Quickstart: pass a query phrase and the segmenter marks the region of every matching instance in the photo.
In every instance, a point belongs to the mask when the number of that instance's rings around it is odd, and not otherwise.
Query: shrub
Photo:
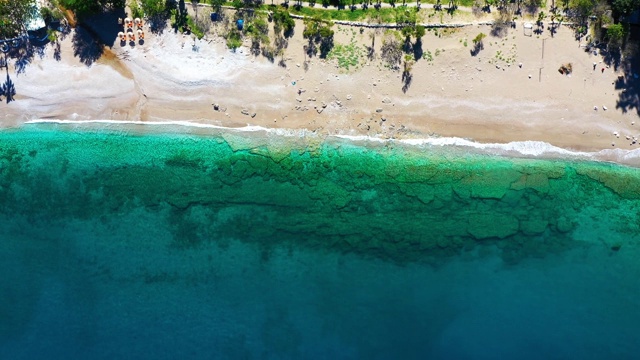
[[[486,36],[487,35],[481,32],[471,41],[475,44],[483,43],[482,42],[483,40]]]
[[[226,44],[228,48],[235,51],[238,48],[242,45],[242,36],[238,30],[234,29],[227,34],[226,40]]]

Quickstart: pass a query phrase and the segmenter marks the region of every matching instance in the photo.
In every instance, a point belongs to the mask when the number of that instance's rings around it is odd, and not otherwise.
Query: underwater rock
[[[531,219],[525,220],[520,221],[520,228],[522,232],[526,235],[534,235],[543,233],[546,229],[549,223],[545,220],[541,219]]]
[[[478,240],[496,237],[502,239],[517,233],[519,229],[519,221],[514,217],[510,215],[486,214],[482,213],[468,214],[468,232]]]
[[[571,231],[574,227],[573,223],[570,220],[563,216],[562,216],[557,219],[556,227],[559,232],[565,233]]]
[[[576,168],[577,173],[588,177],[601,183],[622,197],[630,199],[640,199],[640,175],[637,171],[637,169],[625,169],[626,171],[611,172],[608,168],[585,167]]]

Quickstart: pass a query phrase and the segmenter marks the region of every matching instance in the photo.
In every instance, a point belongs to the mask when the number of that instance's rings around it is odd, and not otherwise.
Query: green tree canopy
[[[596,0],[570,0],[569,7],[577,12],[579,16],[585,19],[592,14],[597,4]]]
[[[36,15],[35,6],[35,0],[0,0],[0,39],[7,38],[12,38],[17,36],[25,30],[24,25],[29,22],[34,15]]]
[[[308,18],[304,20],[305,26],[303,33],[303,37],[312,39],[315,38],[332,38],[335,32],[331,28],[333,24],[331,22],[325,21],[318,17]]]
[[[640,9],[640,0],[612,0],[612,8],[618,15],[627,16],[636,10]]]
[[[295,21],[290,15],[288,11],[283,10],[276,8],[273,13],[273,20],[277,27],[282,29],[286,33],[292,31],[295,26]]]
[[[89,15],[93,13],[99,12],[106,8],[121,8],[125,6],[125,0],[59,0],[60,4],[66,8],[73,10],[77,14],[81,16],[84,15]]]
[[[622,44],[622,41],[625,35],[625,30],[622,24],[618,23],[619,24],[613,24],[608,27],[607,32],[607,37],[610,45],[618,46]]]
[[[334,31],[330,28],[334,25],[332,22],[323,20],[319,17],[315,17],[313,18],[308,18],[304,20],[305,27],[303,33],[303,37],[309,40],[307,47],[307,52],[310,56],[316,54],[319,44],[320,57],[326,57],[329,52],[333,47],[333,43]]]
[[[482,33],[480,33],[471,41],[475,44],[482,43],[484,38],[486,37],[486,34]]]
[[[165,0],[141,0],[141,6],[146,16],[151,18],[156,17],[163,15],[166,11],[167,5]]]
[[[401,32],[405,37],[408,42],[412,35],[417,39],[419,39],[424,36],[424,27],[420,26],[417,26],[418,18],[418,14],[416,8],[410,9],[404,7],[396,8],[395,15],[396,24],[401,25],[402,27]]]

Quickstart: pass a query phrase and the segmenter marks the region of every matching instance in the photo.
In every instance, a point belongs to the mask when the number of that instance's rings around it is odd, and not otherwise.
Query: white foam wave
[[[315,133],[306,129],[295,130],[291,129],[269,128],[248,124],[242,127],[228,127],[212,124],[201,123],[188,121],[146,121],[124,120],[73,120],[51,119],[33,119],[35,120],[26,121],[25,124],[51,124],[74,125],[100,124],[117,125],[133,125],[156,126],[180,126],[198,128],[213,129],[229,131],[248,132],[259,132],[272,133],[281,136],[294,136],[301,137],[311,135]]]
[[[558,147],[542,141],[518,141],[506,143],[481,143],[459,137],[443,137],[400,139],[393,139],[363,135],[355,135],[337,134],[328,136],[356,142],[364,142],[379,143],[394,142],[414,146],[431,146],[471,148],[492,154],[501,155],[535,157],[582,159],[590,160],[609,161],[631,164],[640,167],[640,149],[627,150],[619,149],[606,149],[595,152],[574,151]],[[293,129],[271,128],[248,124],[243,127],[226,127],[218,125],[186,121],[145,121],[123,120],[72,120],[50,119],[36,119],[25,122],[27,124],[71,124],[76,125],[99,124],[156,126],[179,126],[242,132],[261,132],[286,137],[316,137],[322,135],[307,129]]]
[[[401,142],[413,145],[424,145],[453,146],[470,147],[487,150],[498,150],[512,152],[516,152],[523,155],[532,156],[540,156],[546,154],[554,154],[570,156],[587,157],[592,156],[592,153],[585,152],[573,151],[557,147],[545,142],[539,141],[520,141],[505,143],[480,143],[461,138],[451,137],[445,138],[409,139],[401,140]]]

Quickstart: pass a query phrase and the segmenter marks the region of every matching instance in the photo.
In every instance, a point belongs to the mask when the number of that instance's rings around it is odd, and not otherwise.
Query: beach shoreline
[[[233,144],[234,148],[248,150],[266,147],[277,153],[298,149],[313,148],[322,143],[338,143],[346,141],[355,145],[369,148],[386,147],[401,147],[411,152],[444,153],[463,156],[475,154],[483,156],[539,160],[588,161],[608,162],[640,169],[640,150],[604,149],[596,151],[576,151],[564,149],[542,141],[516,141],[504,143],[482,143],[456,137],[396,138],[373,137],[366,135],[323,134],[303,129],[268,128],[250,125],[238,127],[227,127],[197,122],[165,120],[161,121],[95,120],[74,120],[36,119],[28,121],[12,129],[19,130],[28,130],[30,126],[45,131],[55,130],[93,133],[100,132],[119,135],[123,133],[140,136],[153,135],[184,135],[189,136],[223,138]]]
[[[227,49],[223,38],[213,36],[200,40],[168,30],[158,35],[149,35],[142,45],[109,44],[100,58],[88,66],[78,54],[74,31],[60,42],[60,59],[54,59],[52,46],[48,46],[43,57],[32,62],[22,74],[13,76],[17,91],[16,101],[5,104],[0,122],[3,127],[15,127],[32,120],[43,119],[161,122],[182,121],[232,128],[251,126],[288,131],[304,131],[322,136],[332,135],[404,140],[458,138],[480,144],[543,143],[573,152],[604,153],[603,160],[627,163],[639,147],[632,139],[640,136],[639,116],[634,109],[624,112],[615,106],[621,89],[614,88],[619,73],[601,63],[603,56],[585,52],[575,40],[571,29],[562,26],[552,39],[548,33],[539,38],[525,36],[519,26],[503,38],[489,36],[481,53],[472,57],[466,44],[478,32],[490,32],[490,26],[480,25],[434,34],[428,31],[423,40],[423,52],[430,54],[414,63],[410,88],[402,90],[401,72],[386,68],[380,58],[362,61],[356,70],[339,68],[333,60],[305,57],[302,21],[296,21],[296,28],[283,57],[287,67],[250,53],[248,40],[236,53]],[[336,25],[335,43],[361,46],[373,38],[377,54],[385,34],[370,28],[360,31],[353,27]],[[574,65],[571,76],[561,75],[554,68],[568,61]],[[509,64],[500,59],[495,54],[509,54]],[[543,45],[546,52],[541,60],[540,55]]]

